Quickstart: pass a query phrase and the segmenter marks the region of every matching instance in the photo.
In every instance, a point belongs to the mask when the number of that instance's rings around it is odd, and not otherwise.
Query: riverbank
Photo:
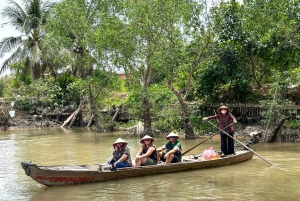
[[[8,120],[8,125],[7,129],[11,130],[16,129],[27,129],[46,128],[44,127],[51,128],[60,127],[64,122],[56,119],[47,118],[37,115],[29,114],[23,111],[16,111],[14,116]],[[265,128],[259,124],[246,125],[241,123],[235,124],[235,136],[247,137],[248,138],[253,139],[255,143],[260,142],[266,141],[266,139],[263,139]],[[300,142],[300,133],[299,129],[287,129],[281,131],[278,137],[278,142]],[[216,132],[213,128],[212,132],[198,133],[199,138],[206,137]],[[129,131],[128,128],[123,128],[122,130]],[[2,125],[1,130],[6,130]],[[182,136],[184,139],[184,133],[178,133],[183,135]],[[134,130],[130,131],[134,133]],[[164,136],[164,134],[161,135]],[[252,137],[255,136],[255,138]]]
[[[64,122],[56,121],[58,120],[45,119],[41,116],[37,115],[32,115],[27,113],[23,111],[16,111],[14,117],[9,118],[8,123],[8,128],[6,129],[14,129],[29,128],[33,128],[52,127],[58,127]]]

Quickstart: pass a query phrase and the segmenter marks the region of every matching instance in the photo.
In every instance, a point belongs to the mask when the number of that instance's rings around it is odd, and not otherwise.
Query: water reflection
[[[112,152],[112,143],[120,137],[128,141],[128,145],[132,154],[136,154],[140,147],[139,139],[128,133],[119,132],[107,133],[100,133],[83,129],[66,130],[58,129],[44,129],[42,130],[20,130],[1,132],[0,137],[0,200],[128,200],[300,200],[299,168],[300,148],[299,144],[294,143],[276,144],[258,144],[254,146],[255,151],[272,163],[277,165],[273,168],[256,155],[252,160],[230,166],[216,168],[142,177],[110,181],[81,185],[58,187],[46,187],[39,184],[26,175],[20,165],[21,160],[30,160],[43,165],[104,163]],[[184,151],[199,143],[203,139],[191,140],[181,139]],[[208,140],[190,153],[199,153],[211,146]],[[155,143],[158,147],[167,142],[164,138],[155,139]],[[219,139],[217,135],[213,140],[213,145],[218,148]]]

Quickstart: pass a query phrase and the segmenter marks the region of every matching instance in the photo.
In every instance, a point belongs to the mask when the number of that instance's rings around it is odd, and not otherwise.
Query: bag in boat
[[[210,146],[209,149],[205,149],[202,154],[205,160],[209,160],[219,158],[220,156],[219,154],[215,154],[217,153],[213,150],[213,146]]]

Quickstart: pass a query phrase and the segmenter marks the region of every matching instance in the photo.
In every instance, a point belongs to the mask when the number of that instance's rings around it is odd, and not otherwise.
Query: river
[[[0,200],[10,201],[14,200],[35,201],[62,200],[78,201],[87,200],[124,200],[128,201],[145,200],[149,201],[190,200],[253,200],[257,201],[282,200],[300,201],[300,143],[257,144],[252,147],[261,156],[274,165],[271,166],[259,157],[255,155],[252,160],[228,166],[214,168],[132,178],[80,185],[53,187],[46,187],[36,182],[26,175],[20,164],[23,161],[32,161],[40,165],[62,165],[66,164],[70,165],[104,163],[111,156],[113,142],[120,137],[128,141],[131,154],[135,155],[140,148],[139,139],[131,134],[124,132],[113,132],[101,133],[84,129],[77,129],[65,130],[58,128],[51,128],[47,129],[25,129],[0,131]],[[184,152],[200,142],[204,139],[190,140],[180,139]],[[212,144],[209,140],[188,153],[200,153]],[[154,144],[159,147],[168,141],[163,138],[156,138]],[[215,136],[212,141],[215,149],[219,149],[219,137]]]

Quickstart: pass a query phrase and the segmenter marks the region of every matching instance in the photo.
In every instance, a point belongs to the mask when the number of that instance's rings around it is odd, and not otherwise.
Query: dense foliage
[[[19,109],[41,112],[48,108],[54,111],[62,111],[71,106],[70,110],[74,110],[85,100],[88,104],[85,110],[101,124],[110,124],[110,119],[101,115],[101,110],[116,105],[121,105],[131,114],[134,119],[144,121],[146,132],[152,133],[152,126],[163,131],[184,131],[191,139],[194,135],[193,130],[202,131],[201,117],[186,103],[195,101],[199,104],[220,103],[255,102],[273,108],[283,108],[298,100],[286,100],[288,85],[299,83],[300,79],[299,55],[300,45],[300,0],[274,0],[214,1],[180,0],[163,1],[159,0],[119,0],[113,1],[83,0],[62,0],[55,4],[40,0],[23,1],[22,6],[13,0],[10,5],[3,10],[3,17],[7,17],[9,21],[7,25],[15,26],[25,36],[4,38],[0,43],[0,58],[6,53],[11,53],[11,57],[5,61],[0,69],[1,73],[8,67],[13,73],[11,78],[3,77],[0,83],[0,96],[15,99]],[[267,84],[272,84],[271,90],[275,90],[264,96],[255,93],[253,89],[258,89]],[[266,116],[266,125],[276,121],[278,116],[272,108]],[[126,80],[122,80],[116,75],[121,72],[126,74]],[[10,84],[9,88],[6,81]]]

